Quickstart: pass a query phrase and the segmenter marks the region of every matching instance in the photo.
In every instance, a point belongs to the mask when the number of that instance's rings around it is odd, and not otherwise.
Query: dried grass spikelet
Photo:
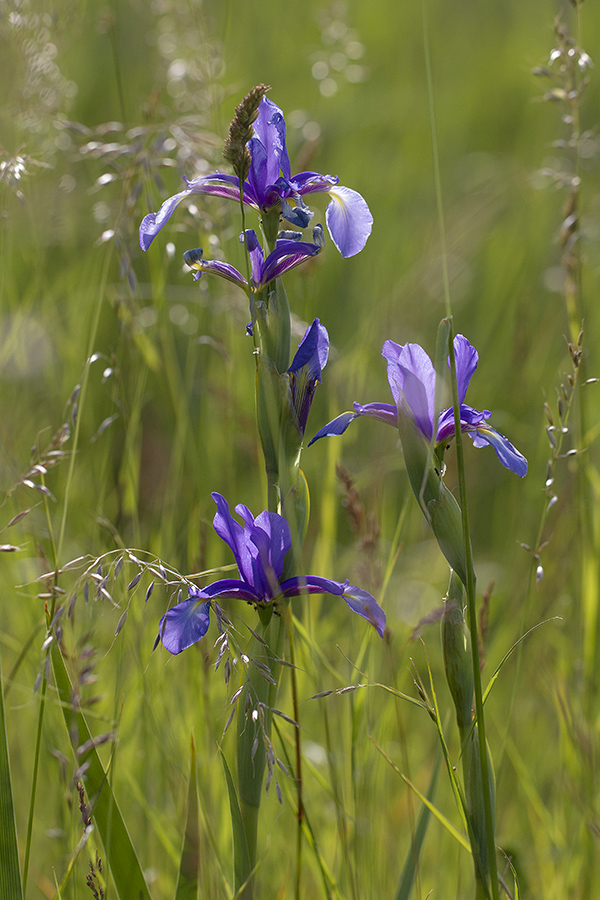
[[[252,124],[256,119],[260,102],[270,87],[263,84],[260,84],[252,89],[237,106],[234,117],[229,128],[229,133],[224,145],[223,155],[226,160],[232,164],[235,173],[243,184],[249,172],[251,158],[247,147],[247,143],[253,135]]]

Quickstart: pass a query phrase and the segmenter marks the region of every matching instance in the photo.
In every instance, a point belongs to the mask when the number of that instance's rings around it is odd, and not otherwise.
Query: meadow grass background
[[[139,568],[127,558],[117,579],[111,576],[124,548],[138,548],[186,575],[233,562],[212,528],[214,490],[259,512],[265,506],[265,485],[254,421],[254,371],[245,295],[209,277],[195,285],[181,263],[186,248],[241,264],[236,206],[208,198],[181,207],[146,255],[136,244],[139,220],[181,186],[181,176],[214,171],[236,102],[257,82],[272,84],[271,98],[286,112],[291,169],[330,172],[366,196],[374,216],[373,234],[361,255],[343,261],[333,246],[286,280],[299,338],[315,315],[327,326],[333,349],[308,423],[311,434],[354,401],[389,400],[381,343],[417,341],[433,354],[437,326],[444,313],[421,3],[182,2],[1,0],[1,32],[0,421],[2,528],[25,509],[30,512],[1,533],[0,542],[17,547],[0,558],[1,652],[20,854],[26,835],[44,656],[46,585],[39,577],[78,557],[104,558],[105,597],[78,567],[60,575],[61,603],[76,599],[62,624],[66,656],[95,734],[115,736],[100,749],[154,898],[173,897],[184,824],[191,732],[197,749],[201,818],[201,897],[230,897],[231,842],[227,797],[218,749],[236,682],[213,673],[216,631],[178,658],[152,649],[159,619],[173,597],[160,580],[145,603],[150,574],[126,591]],[[569,320],[558,236],[567,195],[548,174],[573,171],[573,149],[553,145],[571,134],[560,104],[540,101],[552,84],[530,70],[548,63],[558,14],[596,62],[600,25],[598,7],[540,0],[430,1],[426,4],[455,328],[477,347],[481,359],[468,396],[530,460],[524,482],[499,466],[493,451],[466,447],[470,518],[480,596],[492,586],[485,642],[484,684],[519,636],[545,619],[504,667],[485,708],[497,779],[497,841],[514,860],[524,898],[591,898],[598,880],[598,539],[596,532],[600,387],[582,381],[600,374],[598,137],[600,78],[592,67],[581,105],[581,131],[589,131],[581,158],[582,304]],[[459,754],[441,662],[439,624],[416,625],[440,607],[448,569],[412,499],[395,433],[368,421],[304,451],[302,464],[311,490],[311,520],[305,551],[306,572],[357,582],[382,598],[390,633],[382,643],[344,608],[318,598],[296,604],[307,812],[337,897],[394,897],[421,804],[376,749],[375,741],[422,792],[427,789],[436,752],[436,728],[424,712],[375,686],[311,701],[314,693],[370,680],[416,696],[411,659],[426,682],[429,659],[452,753]],[[73,755],[51,677],[44,720],[27,897],[54,897],[82,834]],[[293,789],[281,771],[282,806],[272,787],[263,809],[260,897],[292,896]],[[471,861],[447,830],[433,818],[420,860],[413,896],[467,897],[472,895]],[[540,561],[519,545],[534,546],[547,501],[547,401],[558,423],[557,400],[572,368],[566,341],[576,338],[582,316],[584,374],[576,389],[562,449],[583,452],[558,459]],[[62,897],[90,897],[84,878],[98,838],[92,835],[65,882]],[[327,896],[314,852],[304,849],[304,897]],[[441,778],[435,805],[459,826],[448,780]],[[279,756],[293,755],[292,732],[282,721]],[[229,606],[228,613],[241,631],[254,612]],[[289,713],[289,685],[284,679],[279,705]],[[233,728],[221,744],[233,760]],[[45,475],[30,466],[55,459]],[[454,486],[451,451],[446,484]]]

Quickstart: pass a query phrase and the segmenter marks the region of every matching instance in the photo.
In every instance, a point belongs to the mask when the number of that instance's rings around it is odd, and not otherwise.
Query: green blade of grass
[[[395,900],[409,900],[422,847],[425,837],[431,813],[430,808],[424,804],[419,815],[415,833],[403,870],[396,895]],[[433,804],[439,774],[441,766],[441,749],[438,749],[430,783],[426,796],[429,803]]]
[[[106,859],[120,900],[151,900],[135,850],[98,753],[92,742],[92,737],[83,714],[74,709],[71,701],[72,687],[62,654],[56,643],[52,650],[52,662],[56,685],[67,730],[74,749],[90,741],[90,750],[86,757],[89,766],[86,772],[86,790],[93,809],[93,818],[103,843]]]
[[[11,776],[1,672],[1,658],[0,660],[0,896],[5,900],[22,900],[23,896],[18,851],[16,825]]]
[[[233,837],[234,859],[234,876],[236,896],[243,890],[243,886],[249,881],[252,871],[245,830],[237,794],[231,773],[225,757],[221,750],[221,757],[226,779],[229,798]]]
[[[197,787],[196,758],[194,742],[192,737],[191,744],[190,771],[188,794],[186,824],[175,896],[175,900],[196,900],[198,893],[198,887],[200,866],[199,847],[199,813]]]

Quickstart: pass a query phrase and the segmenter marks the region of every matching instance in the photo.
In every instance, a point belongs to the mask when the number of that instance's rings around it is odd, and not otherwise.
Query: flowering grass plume
[[[188,599],[171,608],[161,619],[156,644],[160,641],[173,654],[179,653],[202,638],[208,629],[211,603],[214,599],[230,598],[243,600],[261,607],[304,594],[326,594],[343,598],[351,610],[369,621],[382,637],[385,629],[385,614],[372,595],[346,581],[343,583],[317,576],[295,576],[281,581],[285,554],[291,549],[291,533],[287,521],[276,513],[264,511],[255,518],[245,505],[240,504],[234,509],[243,521],[243,527],[231,516],[227,501],[216,492],[211,495],[218,507],[213,523],[216,533],[231,547],[238,567],[240,579],[221,579],[201,589],[190,586]]]
[[[263,218],[272,214],[282,217],[296,227],[306,228],[313,214],[302,199],[310,193],[328,193],[331,199],[326,209],[326,224],[334,244],[344,257],[353,256],[362,250],[371,232],[373,220],[367,203],[358,192],[338,184],[338,177],[307,171],[292,176],[286,144],[286,124],[282,111],[263,95],[253,127],[254,135],[245,143],[250,156],[247,179],[240,181],[239,177],[218,172],[190,180],[184,178],[187,187],[166,200],[158,212],[146,214],[140,226],[139,235],[141,249],[147,250],[155,237],[169,219],[180,202],[193,194],[209,194],[238,201],[258,210]]]
[[[436,373],[431,359],[420,345],[409,343],[401,345],[388,339],[383,345],[382,354],[387,361],[387,373],[394,404],[373,402],[363,405],[354,401],[354,412],[345,412],[324,426],[311,440],[310,444],[322,437],[342,434],[353,420],[361,416],[372,417],[397,428],[400,416],[411,419],[428,443],[433,439],[437,448],[442,448],[455,434],[455,427],[453,406],[442,410],[434,424],[435,407]],[[520,477],[524,477],[527,471],[527,460],[505,437],[487,422],[491,415],[489,410],[479,411],[464,403],[467,388],[478,362],[478,353],[465,336],[458,334],[454,339],[461,430],[471,437],[475,447],[492,446],[502,464]]]

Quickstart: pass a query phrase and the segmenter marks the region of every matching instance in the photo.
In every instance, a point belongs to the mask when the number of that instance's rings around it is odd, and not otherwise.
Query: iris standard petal
[[[454,339],[453,343],[454,347],[456,370],[459,404],[463,403],[470,380],[477,367],[478,361],[478,354],[476,350],[462,334],[457,334]],[[450,366],[449,358],[448,365]]]
[[[290,528],[288,522],[281,516],[275,513],[264,511],[255,518],[253,527],[249,529],[250,538],[258,549],[259,559],[264,570],[268,575],[270,569],[274,574],[276,583],[282,575],[284,558],[292,545]],[[272,578],[268,578],[271,596],[275,589]]]
[[[216,492],[212,492],[211,497],[217,505],[217,511],[213,520],[213,526],[218,535],[227,543],[234,555],[240,574],[245,582],[252,584],[252,555],[248,546],[248,539],[242,527],[231,515],[228,504],[224,497]]]
[[[290,179],[290,164],[286,146],[286,123],[281,109],[272,101],[264,96],[260,103],[257,117],[253,125],[255,137],[251,140],[258,140],[265,149],[268,161],[265,184],[272,184],[278,179],[280,169],[285,179]]]
[[[510,441],[499,432],[490,426],[487,425],[478,427],[474,432],[469,430],[466,432],[473,438],[473,442],[476,447],[480,447],[490,444],[494,449],[500,462],[508,469],[522,478],[526,475],[528,466],[526,458],[512,445]]]
[[[371,232],[373,223],[373,217],[365,200],[359,193],[349,188],[341,186],[330,187],[328,192],[332,198],[326,209],[326,223],[333,242],[343,257],[347,258],[355,255],[363,249]]]
[[[199,601],[195,595],[170,609],[160,620],[158,636],[165,647],[171,654],[177,654],[201,639],[208,629],[210,604],[209,600]],[[194,590],[190,588],[190,593]]]

